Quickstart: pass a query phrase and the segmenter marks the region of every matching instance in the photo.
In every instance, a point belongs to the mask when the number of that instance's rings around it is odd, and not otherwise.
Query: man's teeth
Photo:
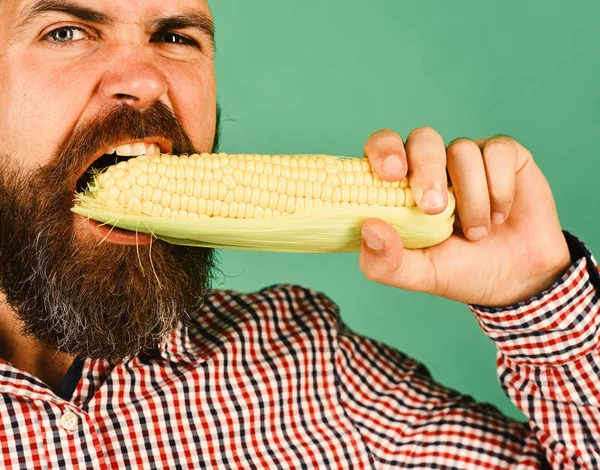
[[[127,144],[119,146],[110,150],[105,153],[111,154],[115,153],[120,156],[128,156],[151,155],[160,153],[160,147],[155,143],[151,143],[149,144],[141,142],[136,142],[138,143]]]

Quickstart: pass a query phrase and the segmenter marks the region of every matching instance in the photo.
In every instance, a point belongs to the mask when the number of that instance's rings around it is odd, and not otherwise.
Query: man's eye
[[[60,43],[66,43],[83,40],[87,37],[84,30],[80,28],[71,26],[65,26],[53,30],[48,33],[44,36],[44,39],[49,42]]]
[[[158,42],[170,44],[174,44],[192,46],[198,46],[195,40],[179,34],[170,32],[160,33],[156,35],[152,38],[151,42]]]

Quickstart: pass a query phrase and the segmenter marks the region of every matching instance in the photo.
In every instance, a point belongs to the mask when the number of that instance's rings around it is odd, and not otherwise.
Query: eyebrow
[[[37,17],[50,12],[58,12],[67,14],[85,21],[101,24],[112,24],[116,21],[109,16],[96,10],[65,0],[38,0],[31,5],[18,26],[22,27]]]
[[[151,22],[152,29],[156,31],[175,30],[189,28],[193,28],[198,30],[209,37],[214,47],[215,43],[215,31],[214,24],[210,17],[202,13],[192,12],[188,12],[184,14],[158,18]]]

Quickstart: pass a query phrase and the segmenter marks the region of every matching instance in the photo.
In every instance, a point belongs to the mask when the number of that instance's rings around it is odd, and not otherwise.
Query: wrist
[[[538,268],[528,272],[525,276],[515,276],[514,283],[507,288],[503,297],[496,302],[484,302],[480,304],[473,304],[476,308],[491,309],[508,309],[512,308],[518,304],[525,303],[534,298],[541,297],[543,293],[549,290],[565,274],[575,261],[581,257],[573,253],[570,244],[567,244],[567,240],[563,237],[561,242],[555,251],[540,262]]]
[[[540,275],[535,277],[527,287],[525,291],[521,293],[520,298],[516,299],[513,304],[526,301],[531,298],[539,295],[553,286],[566,272],[575,260],[572,256],[566,241],[565,241],[560,253],[555,262],[551,263],[548,269]]]

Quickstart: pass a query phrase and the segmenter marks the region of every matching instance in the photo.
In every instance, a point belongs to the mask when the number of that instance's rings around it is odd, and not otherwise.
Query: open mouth
[[[173,151],[172,145],[169,141],[154,138],[150,140],[125,143],[112,148],[105,149],[91,158],[76,183],[74,190],[78,192],[84,192],[95,175],[109,166],[143,155],[153,155],[163,153],[169,153]],[[102,241],[124,245],[136,245],[151,244],[153,237],[147,234],[133,232],[116,228],[106,224],[101,224],[93,220],[84,218],[76,215],[79,219],[78,223],[87,225],[87,230],[91,232]]]
[[[84,192],[95,175],[109,166],[114,165],[122,161],[126,161],[132,158],[142,155],[152,155],[162,153],[168,153],[172,150],[169,142],[153,140],[155,141],[142,141],[126,143],[106,150],[106,151],[95,156],[77,181],[75,187],[75,192]]]

